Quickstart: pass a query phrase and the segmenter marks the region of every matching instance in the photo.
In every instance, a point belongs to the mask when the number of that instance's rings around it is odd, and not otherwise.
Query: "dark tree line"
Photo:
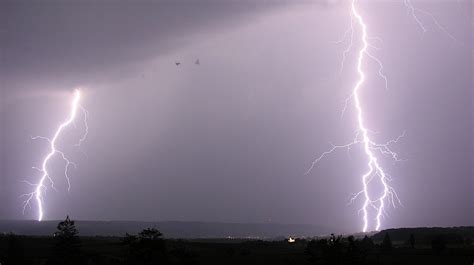
[[[58,223],[57,230],[52,237],[34,239],[42,243],[35,245],[35,249],[40,246],[39,257],[29,254],[22,244],[29,242],[30,237],[18,236],[13,234],[1,235],[2,243],[0,258],[1,265],[33,264],[60,265],[98,264],[119,265],[135,264],[140,265],[163,264],[197,264],[199,255],[190,249],[198,249],[188,242],[181,240],[165,240],[162,233],[157,228],[146,228],[136,235],[127,234],[119,241],[113,241],[101,246],[111,247],[118,251],[111,255],[95,249],[91,251],[91,243],[95,239],[87,238],[82,238],[85,246],[84,250],[75,222],[67,216],[65,220]],[[309,264],[329,265],[333,264],[342,265],[350,264],[354,265],[361,264],[380,264],[380,260],[397,254],[397,251],[388,232],[382,232],[378,238],[379,244],[374,244],[373,240],[367,236],[361,239],[357,239],[353,236],[344,237],[331,234],[331,237],[307,241],[298,239],[296,244],[302,248],[309,257]],[[282,242],[260,241],[247,241],[234,245],[230,244],[221,249],[224,257],[232,259],[239,259],[243,257],[252,257],[254,249],[281,246]],[[441,233],[429,240],[434,254],[439,255],[444,255],[449,241]],[[411,232],[402,245],[396,245],[397,248],[414,249],[420,240],[422,246],[426,239]],[[465,243],[469,247],[472,243],[471,238],[466,238]],[[216,258],[222,254],[216,252]],[[36,258],[28,260],[28,256]]]
[[[155,264],[161,261],[166,260],[166,251],[165,244],[162,233],[155,228],[148,228],[139,233],[137,236],[126,234],[125,238],[123,239],[123,243],[126,248],[127,253],[126,258],[126,264],[142,264],[146,265],[151,264]]]
[[[357,240],[352,236],[345,238],[332,234],[328,239],[311,240],[307,245],[306,252],[310,257],[310,262],[314,264],[320,264],[324,265],[337,264],[341,265],[348,264],[365,264],[366,258],[374,249],[374,244],[372,240],[366,236],[361,240]]]
[[[310,257],[310,263],[315,264],[327,265],[364,264],[372,264],[374,260],[369,261],[368,258],[370,256],[375,259],[375,263],[379,264],[380,255],[391,255],[394,248],[389,233],[385,233],[382,242],[378,245],[374,244],[373,240],[366,236],[362,239],[358,240],[351,236],[344,238],[341,236],[336,236],[333,234],[328,238],[316,240],[311,240],[307,245],[306,252]],[[446,250],[447,246],[446,240],[443,235],[436,235],[431,241],[431,247],[434,254],[439,255],[443,253]],[[414,234],[410,234],[409,238],[407,239],[405,247],[409,246],[411,249],[415,249],[415,244],[416,242]],[[468,245],[472,244],[470,240],[466,240]]]

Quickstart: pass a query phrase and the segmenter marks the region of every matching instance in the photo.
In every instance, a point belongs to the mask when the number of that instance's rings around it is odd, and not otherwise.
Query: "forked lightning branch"
[[[379,159],[387,156],[396,161],[401,161],[398,154],[389,147],[405,136],[405,131],[396,138],[384,143],[376,143],[372,137],[373,131],[367,127],[363,114],[367,111],[364,107],[364,100],[360,95],[361,89],[368,89],[366,85],[366,79],[373,76],[371,72],[367,70],[367,65],[371,61],[378,65],[377,75],[383,82],[386,89],[388,85],[388,80],[384,72],[382,61],[376,57],[375,53],[379,48],[370,41],[375,40],[381,42],[380,38],[369,36],[367,24],[358,7],[359,0],[350,0],[350,27],[344,34],[343,40],[335,42],[339,44],[344,42],[348,39],[349,44],[342,53],[342,59],[340,71],[344,69],[347,56],[350,52],[355,50],[355,45],[360,45],[356,53],[356,62],[353,68],[357,75],[357,79],[352,87],[350,95],[344,102],[343,115],[351,101],[355,107],[357,131],[354,140],[349,143],[341,145],[333,145],[328,151],[324,152],[313,161],[306,173],[307,175],[323,158],[340,149],[349,149],[355,145],[362,145],[367,163],[363,166],[367,169],[360,177],[362,189],[351,198],[350,203],[354,202],[360,197],[363,201],[359,212],[362,213],[363,232],[373,229],[377,231],[381,228],[387,205],[395,206],[401,202],[394,188],[389,185],[391,179],[382,166]],[[411,0],[403,0],[407,13],[416,23],[424,34],[428,31],[428,27],[422,21],[422,17],[428,18],[432,23],[433,27],[451,39],[459,43],[457,39],[445,29],[432,13],[415,7]]]
[[[82,114],[85,130],[81,137],[74,146],[79,146],[85,139],[88,133],[87,118],[87,111],[80,105],[81,95],[81,91],[77,88],[74,92],[70,108],[70,111],[65,121],[58,126],[52,138],[49,138],[40,136],[32,137],[32,139],[42,139],[49,143],[49,151],[42,161],[41,168],[35,167],[41,174],[37,183],[26,181],[25,182],[35,189],[30,193],[21,195],[27,198],[24,200],[23,211],[35,201],[38,211],[38,215],[37,220],[42,222],[45,210],[44,201],[44,195],[48,187],[56,191],[54,184],[54,176],[51,175],[49,170],[52,160],[55,156],[59,156],[64,162],[64,174],[69,190],[71,186],[70,179],[68,173],[70,166],[76,167],[76,164],[70,160],[62,150],[58,147],[57,142],[60,137],[63,136],[65,129],[75,124],[78,115]]]

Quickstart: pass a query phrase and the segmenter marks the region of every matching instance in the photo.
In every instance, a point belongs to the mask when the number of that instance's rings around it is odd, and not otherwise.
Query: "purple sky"
[[[77,139],[77,130],[68,130],[60,143],[79,167],[70,171],[72,189],[67,193],[59,158],[50,166],[59,192],[48,190],[45,200],[45,219],[59,219],[69,214],[76,219],[109,220],[158,220],[307,223],[329,226],[339,231],[359,231],[362,219],[357,214],[361,201],[348,206],[350,194],[361,190],[360,175],[365,171],[365,159],[360,149],[338,152],[324,160],[308,175],[304,175],[312,160],[331,147],[329,143],[343,144],[352,140],[356,128],[354,106],[349,104],[345,116],[341,118],[343,103],[356,79],[355,53],[349,53],[343,72],[339,73],[344,45],[332,42],[341,38],[350,23],[350,9],[346,1],[157,1],[125,1],[1,1],[0,8],[0,219],[36,219],[36,204],[23,215],[21,194],[32,191],[22,180],[36,181],[40,175],[31,166],[39,166],[48,149],[46,142],[29,140],[31,135],[51,136],[55,128],[66,116],[73,87],[84,86],[84,107],[88,109],[90,134],[80,149],[70,147],[70,142]],[[382,38],[376,55],[382,60],[389,83],[386,91],[377,75],[377,65],[367,62],[368,80],[361,95],[368,127],[377,132],[375,140],[385,142],[406,130],[406,137],[393,147],[405,161],[396,163],[382,158],[382,163],[393,178],[391,184],[397,191],[404,205],[388,211],[382,227],[474,225],[473,146],[473,26],[471,1],[412,1],[415,6],[432,13],[455,40],[435,25],[429,16],[420,16],[428,29],[424,34],[401,1],[361,1],[358,5],[368,25],[369,35]],[[193,64],[199,57],[201,66]]]

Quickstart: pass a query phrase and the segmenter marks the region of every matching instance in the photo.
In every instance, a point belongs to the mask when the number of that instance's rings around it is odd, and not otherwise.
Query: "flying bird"
[[[198,58],[195,62],[196,65],[200,65],[200,62]]]
[[[179,62],[175,62],[176,66],[178,66],[182,63]]]

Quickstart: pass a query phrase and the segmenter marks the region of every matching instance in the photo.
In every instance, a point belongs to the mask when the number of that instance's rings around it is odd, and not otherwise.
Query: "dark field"
[[[20,236],[9,234],[0,236],[0,261],[2,265],[17,264],[398,264],[403,265],[416,264],[449,265],[474,264],[474,246],[472,242],[472,228],[429,229],[422,228],[418,229],[400,229],[383,231],[368,238],[347,236],[341,237],[336,236],[311,240],[302,238],[293,243],[282,241],[241,240],[235,239],[206,239],[186,240],[164,239],[157,229],[143,230],[149,233],[141,233],[137,236],[113,237],[76,237],[78,243],[69,249],[58,251],[58,234],[54,237],[38,236]],[[61,259],[56,258],[64,253],[68,254]],[[392,239],[387,239],[386,234]]]

